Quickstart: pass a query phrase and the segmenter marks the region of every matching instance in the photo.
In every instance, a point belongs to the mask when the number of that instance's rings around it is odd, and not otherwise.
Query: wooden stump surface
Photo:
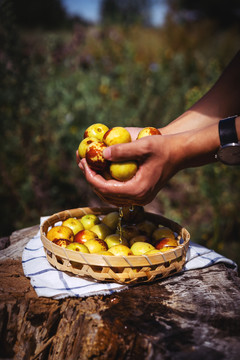
[[[109,296],[93,296],[85,298],[67,298],[60,300],[54,300],[50,298],[39,298],[31,286],[30,281],[24,276],[21,263],[22,250],[32,236],[36,234],[38,226],[14,232],[10,238],[10,246],[0,251],[0,359],[42,359],[60,360],[111,359],[198,360],[217,360],[221,359],[232,360],[239,359],[240,347],[240,280],[234,271],[221,264],[204,269],[189,271],[151,284],[137,285]]]

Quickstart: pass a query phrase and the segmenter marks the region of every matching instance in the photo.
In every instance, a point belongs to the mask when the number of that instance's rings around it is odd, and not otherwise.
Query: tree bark
[[[10,238],[10,247],[0,251],[0,355],[1,359],[53,360],[118,359],[191,360],[238,359],[240,350],[240,280],[234,271],[221,264],[204,269],[190,271],[153,283],[135,285],[126,290],[107,296],[93,296],[85,298],[66,298],[62,300],[54,300],[50,298],[38,298],[29,281],[23,274],[21,263],[21,254],[24,246],[37,231],[39,227],[34,227],[15,232]]]

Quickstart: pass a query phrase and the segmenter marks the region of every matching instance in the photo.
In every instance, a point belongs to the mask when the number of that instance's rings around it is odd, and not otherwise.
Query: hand
[[[84,173],[87,181],[91,184],[97,195],[103,200],[117,206],[128,205],[144,205],[152,201],[158,192],[165,184],[178,170],[178,165],[176,159],[172,161],[169,143],[173,143],[174,139],[170,140],[171,137],[174,138],[174,136],[150,136],[125,144],[120,144],[109,147],[104,150],[104,155],[108,160],[115,161],[137,160],[139,164],[139,168],[137,174],[130,180],[126,182],[121,182],[114,180],[106,180],[99,174],[90,169],[85,159],[81,159],[77,158],[78,165]],[[129,128],[128,129],[133,139],[140,129]]]

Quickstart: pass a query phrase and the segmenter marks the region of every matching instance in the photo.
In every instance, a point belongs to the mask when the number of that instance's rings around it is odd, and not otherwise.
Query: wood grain
[[[240,280],[234,271],[221,264],[204,269],[185,272],[155,283],[136,285],[124,291],[107,296],[93,296],[86,298],[68,298],[61,300],[55,300],[48,298],[38,298],[29,281],[23,274],[21,263],[21,255],[23,248],[28,241],[38,230],[37,226],[14,233],[10,238],[11,245],[6,249],[0,251],[0,343],[0,358],[15,359],[65,360],[92,359],[137,359],[172,360],[197,359],[211,360],[218,359],[235,360],[239,359],[240,345]]]

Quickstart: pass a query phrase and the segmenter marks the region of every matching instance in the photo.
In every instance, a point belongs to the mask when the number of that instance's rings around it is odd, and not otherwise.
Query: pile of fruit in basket
[[[85,158],[90,168],[100,173],[108,180],[113,178],[119,181],[126,181],[131,179],[136,173],[138,169],[138,165],[136,161],[111,162],[105,159],[103,155],[103,151],[106,147],[122,143],[128,143],[132,141],[130,133],[123,127],[114,127],[110,129],[105,125],[100,123],[97,123],[90,126],[85,130],[83,139],[80,143],[78,149],[79,158]],[[157,129],[153,127],[147,127],[140,130],[136,140],[140,139],[146,136],[155,135],[161,135],[161,132]]]
[[[112,208],[114,210],[105,215],[86,214],[79,218],[75,218],[71,217],[52,227],[46,234],[47,239],[58,245],[70,250],[77,251],[84,253],[92,253],[102,255],[122,256],[137,255],[145,255],[161,253],[175,248],[179,245],[178,234],[174,233],[170,228],[157,224],[152,221],[146,219],[143,207],[135,207],[130,212],[129,207],[123,207],[121,220],[119,217],[119,213],[118,209]]]

